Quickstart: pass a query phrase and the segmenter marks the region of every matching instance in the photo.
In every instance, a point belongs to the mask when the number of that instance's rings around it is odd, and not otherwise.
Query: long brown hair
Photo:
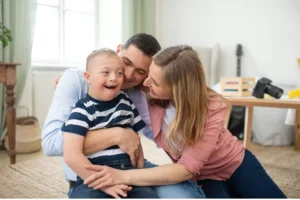
[[[182,152],[192,145],[200,138],[204,128],[207,116],[209,101],[217,94],[207,86],[203,66],[196,52],[190,46],[184,45],[179,45],[177,46],[169,47],[159,52],[154,56],[153,61],[155,64],[163,69],[164,79],[169,87],[172,89],[173,97],[172,102],[177,111],[175,117],[168,129],[168,134],[165,134],[165,141],[171,152],[177,155],[182,154]],[[164,105],[165,106],[165,101],[162,101]]]

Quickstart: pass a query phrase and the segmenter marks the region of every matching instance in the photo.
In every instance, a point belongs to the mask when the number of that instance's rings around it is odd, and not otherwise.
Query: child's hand
[[[106,187],[101,189],[101,191],[102,191],[111,196],[115,198],[122,198],[119,196],[126,197],[127,197],[127,192],[131,190],[132,188],[132,187],[122,184],[118,185],[115,185]]]

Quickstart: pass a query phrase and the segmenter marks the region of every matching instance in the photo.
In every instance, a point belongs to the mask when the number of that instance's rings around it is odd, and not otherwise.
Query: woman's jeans
[[[209,198],[287,198],[284,194],[268,175],[262,166],[256,158],[251,152],[246,149],[245,152],[245,156],[242,163],[236,170],[231,177],[231,178],[225,181],[210,180],[210,179],[199,181],[198,182],[202,187],[208,199]]]
[[[194,182],[192,180],[188,180],[177,184],[165,185],[160,186],[144,187],[148,189],[143,189],[143,187],[139,187],[135,186],[132,188],[141,188],[146,191],[147,194],[148,193],[150,188],[154,189],[159,199],[160,198],[205,198],[205,196],[202,189]],[[95,198],[95,197],[92,197],[95,192],[98,196],[98,191],[92,189],[83,184],[80,185],[81,188],[78,188],[78,180],[75,185],[71,188],[68,194],[69,198],[79,198],[82,196],[81,198]],[[151,168],[156,166],[158,166],[146,160],[145,161],[145,168]],[[104,196],[102,197],[96,197],[96,198],[108,198],[108,196]],[[140,189],[136,189],[140,191],[138,191],[138,195],[141,195]],[[146,197],[146,194],[144,194],[145,198],[155,198],[153,197]],[[122,168],[122,163],[121,165],[121,170],[125,167]],[[128,196],[128,197],[133,198],[135,197],[132,197]],[[128,195],[130,195],[129,192]],[[138,197],[141,198],[143,197]]]

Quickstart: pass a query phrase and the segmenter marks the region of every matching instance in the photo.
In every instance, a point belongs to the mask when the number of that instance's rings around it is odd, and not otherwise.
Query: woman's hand
[[[131,190],[132,188],[132,187],[122,184],[118,185],[116,185],[103,188],[100,190],[111,196],[115,198],[120,198],[120,196],[125,197],[127,197],[127,192]]]
[[[122,184],[126,184],[126,171],[124,170],[118,170],[107,166],[93,165],[85,165],[86,169],[95,171],[95,173],[94,173],[87,178],[85,179],[84,184],[86,184],[94,189],[102,189],[109,186],[117,185]]]

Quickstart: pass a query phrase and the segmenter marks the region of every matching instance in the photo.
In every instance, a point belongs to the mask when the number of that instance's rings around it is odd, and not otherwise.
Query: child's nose
[[[109,77],[110,82],[111,81],[115,81],[116,79],[116,74],[115,73],[111,73]]]

